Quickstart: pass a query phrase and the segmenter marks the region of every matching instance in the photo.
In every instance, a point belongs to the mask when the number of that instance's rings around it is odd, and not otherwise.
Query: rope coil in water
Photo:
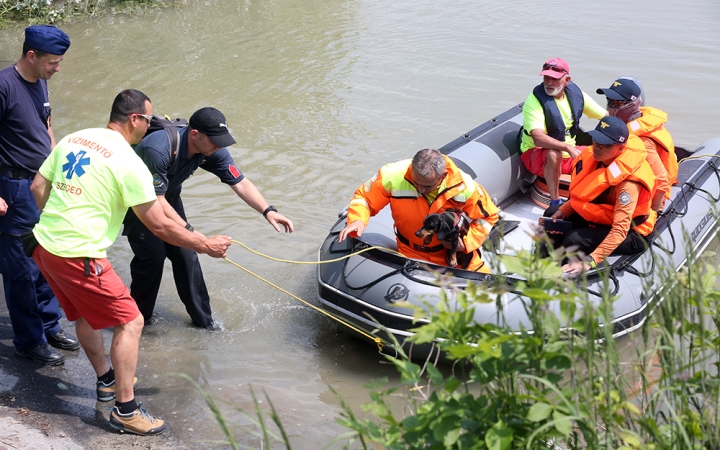
[[[240,269],[251,275],[319,312],[375,342],[380,353],[387,343],[377,336],[373,336],[358,328],[344,320],[331,314],[324,310],[315,306],[266,279],[233,261],[226,257],[225,260]],[[376,246],[369,247],[335,259],[313,262],[297,261],[275,258],[252,249],[237,240],[231,239],[232,243],[239,245],[252,253],[274,261],[295,264],[323,264],[337,262],[374,249],[383,250],[401,255],[394,250]]]

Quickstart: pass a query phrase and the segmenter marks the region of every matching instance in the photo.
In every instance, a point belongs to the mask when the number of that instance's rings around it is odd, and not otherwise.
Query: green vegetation
[[[90,16],[108,12],[113,13],[117,12],[130,13],[149,6],[156,6],[166,4],[161,0],[0,0],[0,26],[7,26],[15,24],[29,25],[36,24],[57,24],[78,17]]]
[[[720,269],[696,255],[690,255],[686,270],[678,273],[656,252],[656,269],[667,282],[650,318],[631,338],[636,350],[629,361],[621,361],[618,347],[628,340],[612,340],[612,331],[598,324],[611,322],[612,301],[607,280],[600,303],[590,298],[580,283],[563,278],[557,262],[524,254],[504,259],[507,267],[527,280],[519,288],[530,301],[524,303],[536,334],[525,331],[513,333],[509,327],[472,323],[474,305],[496,301],[507,286],[472,286],[452,293],[456,303],[452,308],[447,300],[451,288],[429,316],[431,323],[419,328],[411,341],[416,344],[436,343],[453,363],[451,367],[437,367],[429,362],[422,365],[409,361],[405,355],[392,360],[408,390],[387,388],[385,379],[367,387],[371,393],[362,418],[340,399],[343,411],[337,421],[351,431],[333,440],[353,449],[555,449],[687,450],[720,448],[720,338],[717,333],[720,290],[715,284]],[[291,447],[274,410],[265,414],[257,407],[255,413],[264,448]],[[233,449],[238,448],[212,399],[205,397]],[[261,418],[268,413],[280,433],[268,433],[269,422]],[[658,290],[653,286],[645,286],[646,293]],[[497,303],[502,325],[502,304]],[[418,307],[417,316],[426,314]],[[573,332],[560,324],[568,324]]]

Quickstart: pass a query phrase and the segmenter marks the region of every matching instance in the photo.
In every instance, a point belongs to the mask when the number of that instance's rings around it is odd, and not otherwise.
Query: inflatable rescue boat
[[[691,249],[700,254],[716,235],[718,223],[714,206],[720,199],[720,137],[704,142],[692,151],[676,147],[679,164],[678,181],[657,221],[654,237],[648,250],[640,254],[612,256],[587,275],[589,294],[600,302],[600,270],[606,270],[613,294],[620,298],[614,303],[613,335],[617,337],[629,333],[643,324],[652,303],[660,300],[655,293],[662,291],[662,280],[654,271],[654,252],[668,253],[675,270],[681,270]],[[443,274],[443,282],[462,289],[469,282],[491,281],[500,275],[512,283],[513,273],[487,275],[439,266],[403,257],[391,251],[374,249],[331,263],[318,265],[317,276],[319,300],[325,310],[368,333],[378,328],[378,323],[402,343],[421,323],[413,322],[413,310],[396,304],[405,301],[421,306],[440,300],[440,287],[436,270]],[[538,220],[542,216],[548,201],[543,182],[529,174],[520,160],[519,140],[522,124],[522,103],[466,133],[439,149],[487,190],[501,211],[497,228],[502,234],[492,234],[482,251],[483,259],[498,267],[491,261],[498,253],[532,249]],[[343,243],[337,243],[338,234],[346,225],[346,210],[342,211],[319,249],[319,262],[333,260],[374,246],[397,250],[391,215],[387,207],[371,219],[361,238],[349,238]],[[506,324],[516,329],[532,329],[520,295],[508,292],[503,313]],[[480,323],[497,322],[496,303],[476,305],[474,320]],[[577,145],[590,144],[589,138],[582,130]],[[425,358],[428,352],[420,349],[412,357]],[[687,248],[683,232],[689,234],[692,249]],[[361,336],[347,326],[342,328],[350,334]]]

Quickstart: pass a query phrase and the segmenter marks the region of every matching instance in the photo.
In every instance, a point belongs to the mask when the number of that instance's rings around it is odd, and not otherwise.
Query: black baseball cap
[[[639,85],[629,78],[621,78],[616,80],[615,80],[609,88],[599,88],[595,91],[599,94],[604,94],[609,100],[634,101],[641,95],[641,89]]]
[[[624,121],[616,117],[610,116],[605,116],[600,121],[594,130],[588,132],[594,142],[603,145],[626,143],[629,135],[628,127]]]
[[[212,143],[219,147],[227,147],[236,143],[233,137],[230,135],[225,116],[218,110],[212,107],[205,107],[196,111],[189,119],[189,126],[194,129],[208,136]]]

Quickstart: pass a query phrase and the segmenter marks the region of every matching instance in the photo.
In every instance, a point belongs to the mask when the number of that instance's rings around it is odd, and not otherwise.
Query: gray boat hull
[[[688,250],[700,253],[717,233],[718,222],[714,205],[720,198],[720,139],[712,139],[700,145],[692,154],[714,156],[687,160],[680,164],[677,185],[672,188],[672,197],[657,222],[654,241],[650,249],[641,254],[608,258],[611,287],[620,298],[614,303],[613,335],[625,335],[640,326],[646,318],[649,305],[662,299],[653,294],[661,291],[663,280],[652,270],[655,253],[668,253],[673,267],[678,270],[685,264]],[[396,305],[400,300],[419,306],[432,305],[440,300],[441,290],[434,270],[442,272],[444,282],[462,290],[469,282],[493,281],[496,277],[435,266],[379,250],[372,250],[334,263],[318,265],[317,275],[319,300],[326,310],[365,331],[370,332],[377,329],[379,324],[402,343],[421,324],[413,320],[413,310]],[[484,250],[483,256],[494,268],[501,264],[496,260],[498,253],[509,254],[531,248],[534,227],[543,211],[530,200],[529,187],[533,180],[520,161],[518,139],[522,123],[521,104],[466,133],[440,149],[464,171],[472,175],[490,194],[501,209],[501,223],[518,225],[503,237],[490,251]],[[397,250],[390,211],[386,208],[371,219],[361,239],[350,239],[339,245],[336,236],[345,225],[344,212],[330,231],[319,251],[319,262],[342,257],[372,245]],[[512,294],[502,299],[504,323],[515,329],[532,329],[523,304],[526,298]],[[474,320],[479,323],[501,323],[494,303],[477,305]],[[590,296],[599,302],[600,278],[593,270],[588,276]],[[425,358],[432,349],[428,348],[415,348],[412,357]],[[684,231],[689,233],[692,249],[685,249]],[[692,153],[678,147],[678,157],[682,158]],[[342,327],[347,333],[359,335],[347,327]],[[503,273],[503,277],[512,280],[512,274]],[[581,143],[587,137],[582,135],[578,138]],[[646,293],[644,286],[654,286]]]

